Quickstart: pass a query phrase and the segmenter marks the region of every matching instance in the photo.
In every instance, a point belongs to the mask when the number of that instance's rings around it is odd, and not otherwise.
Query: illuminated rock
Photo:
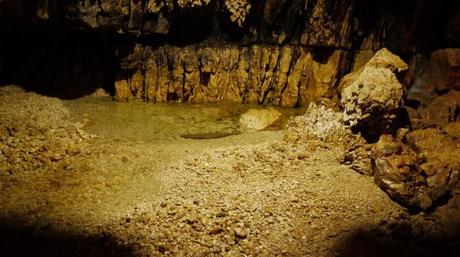
[[[277,110],[273,108],[266,109],[251,109],[241,115],[239,122],[242,129],[248,131],[259,131],[271,128],[278,128],[281,126],[282,118],[282,113]]]
[[[344,121],[351,126],[357,126],[367,129],[366,133],[377,134],[389,130],[395,121],[403,105],[403,89],[394,72],[406,70],[407,66],[399,57],[392,54],[387,49],[382,49],[365,65],[357,71],[346,76],[340,81],[341,99],[344,115]]]

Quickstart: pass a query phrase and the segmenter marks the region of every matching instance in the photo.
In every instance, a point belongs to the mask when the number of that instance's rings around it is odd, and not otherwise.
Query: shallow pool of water
[[[126,139],[136,141],[152,142],[174,140],[180,140],[183,136],[189,139],[211,139],[240,133],[238,122],[241,113],[251,108],[263,108],[259,106],[240,105],[206,104],[157,104],[135,101],[126,103],[113,101],[111,97],[86,97],[78,99],[65,101],[66,106],[70,109],[73,119],[87,121],[84,130],[92,134],[111,139]],[[285,115],[285,120],[293,114],[300,111],[295,109],[280,109]]]

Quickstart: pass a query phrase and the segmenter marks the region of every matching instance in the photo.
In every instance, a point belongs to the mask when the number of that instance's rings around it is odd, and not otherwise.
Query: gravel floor
[[[234,135],[224,138],[204,140],[180,139],[162,142],[144,142],[91,135],[84,131],[84,124],[71,122],[71,111],[59,100],[25,92],[15,87],[0,88],[0,251],[10,256],[81,256],[368,256],[459,256],[459,237],[458,194],[454,196],[446,205],[431,213],[411,214],[395,203],[375,185],[371,177],[362,175],[339,163],[334,146],[309,147],[283,139],[284,130]]]

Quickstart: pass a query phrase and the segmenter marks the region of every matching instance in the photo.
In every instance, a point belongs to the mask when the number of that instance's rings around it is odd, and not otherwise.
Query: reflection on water
[[[86,126],[83,128],[88,132],[102,137],[116,139],[125,139],[148,142],[153,141],[162,141],[176,139],[180,139],[181,135],[186,138],[203,139],[215,138],[239,133],[238,120],[241,113],[255,106],[241,105],[203,104],[199,105],[185,104],[157,104],[135,101],[126,103],[113,101],[110,97],[86,97],[78,99],[66,101],[66,105],[70,110],[75,120],[87,120]],[[295,110],[282,110],[286,113],[291,113]]]

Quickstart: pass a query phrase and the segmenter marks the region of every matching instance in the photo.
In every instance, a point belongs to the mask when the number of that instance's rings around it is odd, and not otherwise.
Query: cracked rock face
[[[407,66],[400,58],[394,55],[385,48],[376,53],[376,55],[359,70],[344,77],[341,82],[341,102],[344,113],[344,122],[352,126],[357,126],[367,128],[368,132],[378,134],[384,131],[388,131],[395,121],[400,110],[403,105],[403,89],[394,72],[406,70]]]
[[[286,107],[305,106],[309,103],[326,98],[333,98],[336,93],[335,88],[336,78],[344,63],[345,52],[341,50],[336,50],[327,54],[322,62],[315,60],[315,53],[303,48],[288,46],[281,47],[263,46],[241,47],[231,45],[218,47],[171,47],[167,46],[154,49],[147,47],[137,46],[133,53],[125,58],[122,63],[123,72],[127,74],[128,79],[120,79],[115,83],[116,99],[122,101],[138,98],[148,101],[157,102],[175,102],[209,103],[220,102],[258,104],[270,104]]]
[[[374,173],[376,183],[396,201],[406,206],[417,209],[426,210],[437,206],[440,199],[450,195],[455,188],[459,188],[460,174],[460,151],[458,133],[458,125],[453,124],[442,129],[422,129],[409,132],[398,139],[388,135],[382,135],[378,143],[374,146],[373,151]]]

